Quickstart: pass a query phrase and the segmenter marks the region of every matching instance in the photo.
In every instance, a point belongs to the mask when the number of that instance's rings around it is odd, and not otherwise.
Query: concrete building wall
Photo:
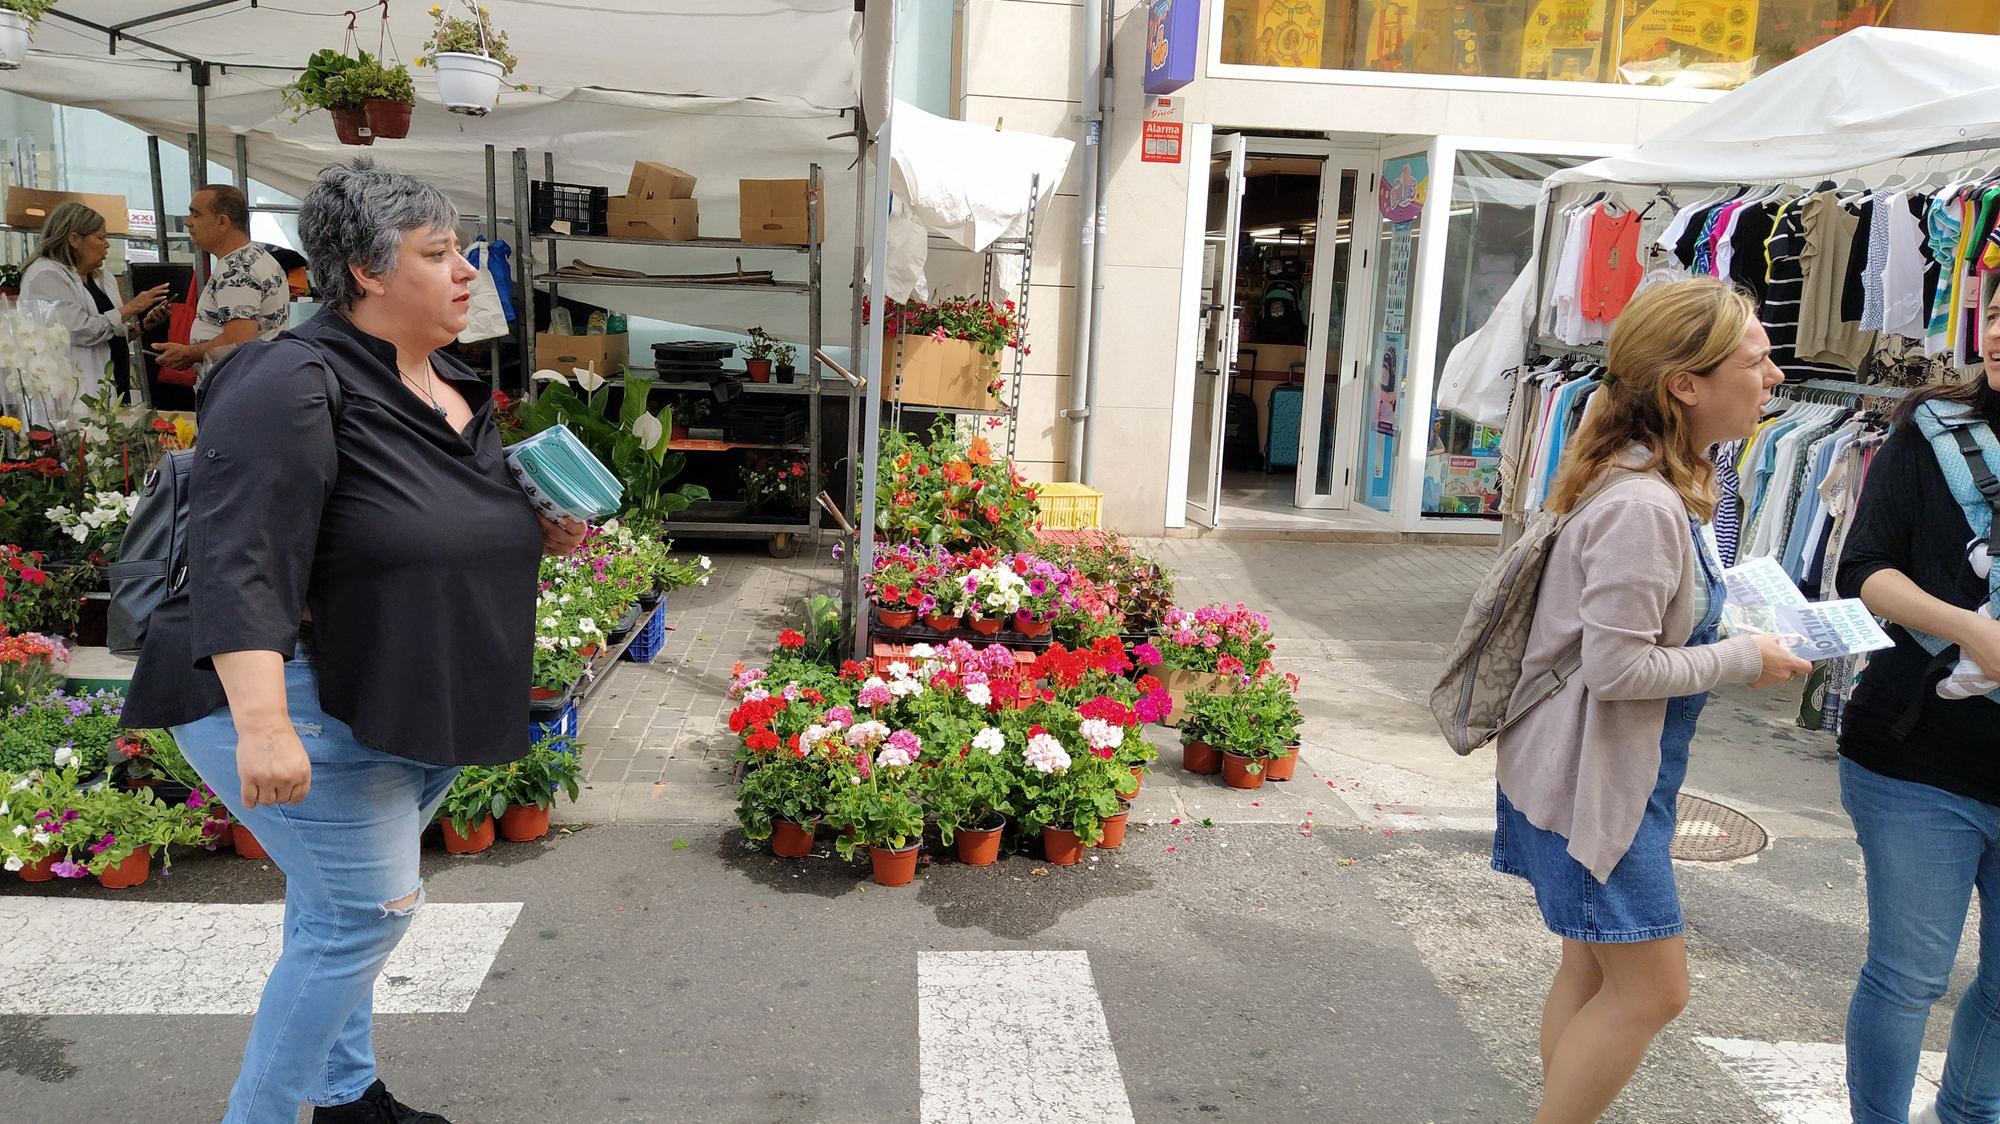
[[[1165,528],[1189,186],[1194,176],[1206,177],[1207,153],[1191,146],[1178,166],[1140,161],[1140,132],[1148,101],[1141,88],[1147,6],[1122,2],[1113,40],[1117,83],[1109,126],[1100,358],[1092,417],[1093,485],[1106,493],[1106,524],[1131,534],[1156,534]],[[1619,145],[1635,144],[1703,104],[1642,92],[1443,88],[1384,84],[1208,77],[1204,60],[1201,77],[1181,91],[1187,124],[1221,128],[1396,135],[1451,135]],[[1095,3],[1075,0],[963,0],[959,117],[1052,135],[1079,137],[1082,22],[1097,10]],[[1018,460],[1035,479],[1068,479],[1066,422],[1056,414],[1069,400],[1080,207],[1077,166],[1090,155],[1080,146],[1037,239],[1027,369]],[[1201,59],[1207,60],[1212,22],[1205,14]]]

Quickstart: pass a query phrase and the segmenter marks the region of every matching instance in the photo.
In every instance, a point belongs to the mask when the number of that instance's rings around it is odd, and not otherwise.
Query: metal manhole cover
[[[1676,830],[1670,848],[1672,857],[1679,860],[1713,862],[1736,860],[1756,854],[1768,845],[1768,836],[1762,828],[1742,813],[1716,802],[1682,793],[1678,798]]]

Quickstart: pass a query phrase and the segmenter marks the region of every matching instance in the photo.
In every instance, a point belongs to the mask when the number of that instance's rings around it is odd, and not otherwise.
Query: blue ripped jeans
[[[309,794],[300,804],[242,807],[234,725],[227,707],[172,731],[187,759],[233,814],[249,828],[287,878],[282,952],[263,992],[223,1124],[294,1124],[301,1104],[336,1105],[359,1099],[377,1077],[371,1036],[374,982],[423,899],[419,870],[419,839],[457,774],[456,767],[428,765],[361,745],[346,724],[323,713],[309,651],[303,648],[284,668],[289,711],[313,766]]]

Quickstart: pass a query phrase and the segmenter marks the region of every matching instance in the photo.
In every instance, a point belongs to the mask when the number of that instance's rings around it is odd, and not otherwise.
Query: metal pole
[[[1070,407],[1061,413],[1068,421],[1067,468],[1071,480],[1085,484],[1085,434],[1090,412],[1090,326],[1094,312],[1097,242],[1102,204],[1098,155],[1102,148],[1103,112],[1104,21],[1101,0],[1089,0],[1079,11],[1084,15],[1082,100],[1081,113],[1083,149],[1080,164],[1080,222],[1070,390]]]
[[[893,97],[884,108],[884,120],[874,146],[875,159],[872,182],[873,222],[868,232],[870,265],[868,282],[869,318],[862,332],[862,350],[857,367],[867,384],[861,398],[864,421],[862,457],[859,467],[859,516],[855,546],[857,572],[864,576],[872,572],[876,515],[876,490],[874,485],[880,453],[881,377],[884,338],[886,275],[886,233],[890,204],[890,167],[895,113]],[[887,86],[893,92],[898,31],[894,5],[882,5],[891,23],[885,62]],[[854,642],[854,658],[865,661],[870,658],[865,606],[860,608]]]
[[[247,135],[239,133],[234,135],[236,186],[247,195],[250,189],[249,178],[249,161]]]
[[[1081,401],[1086,422],[1081,431],[1081,459],[1071,475],[1077,482],[1087,484],[1094,480],[1094,428],[1087,423],[1095,399],[1095,381],[1099,362],[1103,313],[1103,282],[1108,226],[1108,120],[1115,83],[1115,52],[1111,47],[1112,1],[1105,0],[1098,18],[1102,21],[1104,49],[1099,83],[1101,92],[1098,106],[1099,140],[1094,153],[1085,154],[1095,162],[1094,207],[1082,219],[1094,223],[1095,248],[1087,281],[1079,272],[1079,289],[1087,284],[1090,295],[1088,321],[1078,323],[1085,331],[1085,361],[1080,370],[1082,385]]]
[[[823,421],[822,382],[817,358],[822,346],[822,239],[825,212],[824,179],[820,165],[816,161],[810,165],[808,208],[808,323],[809,345],[804,374],[809,381],[809,437],[808,441],[809,495],[817,497],[822,490],[822,431]],[[819,505],[811,503],[809,510],[812,544],[818,547],[821,522]]]
[[[854,243],[850,271],[850,297],[863,289],[864,254],[862,234],[865,230],[869,196],[861,182],[869,146],[862,109],[857,107],[854,113],[857,150],[854,207]],[[843,395],[849,432],[846,447],[846,510],[859,514],[860,459],[863,442],[863,405],[866,387],[856,384]],[[867,622],[866,600],[861,595],[859,560],[860,535],[853,536],[843,562],[843,601],[850,644],[854,636],[865,633]],[[849,350],[847,360],[854,366],[861,351],[862,320],[860,302],[850,299]],[[866,380],[873,381],[878,373],[864,368],[859,373]]]
[[[159,261],[164,264],[170,260],[169,247],[170,217],[166,214],[159,137],[150,134],[146,137],[149,166],[149,176],[155,219],[155,244]]]
[[[499,241],[498,234],[496,153],[494,145],[484,145],[485,197],[485,234],[488,240],[489,262],[493,245]],[[500,344],[498,338],[489,341],[489,384],[494,391],[499,390],[500,356]]]
[[[208,163],[208,138],[207,93],[210,77],[209,65],[203,62],[189,63],[197,95],[197,118],[196,147],[198,151],[198,161],[195,165],[197,184],[206,180]]]
[[[530,210],[528,199],[527,154],[525,148],[516,148],[513,153],[514,199],[514,228],[517,236],[515,249],[518,255],[514,272],[517,306],[517,326],[520,336],[521,373],[523,380],[523,394],[531,399],[534,395],[533,373],[536,369],[534,340],[535,320],[533,275],[535,270],[533,243],[528,235]]]
[[[200,190],[205,181],[205,167],[197,136],[189,133],[187,140],[190,188],[190,198]],[[191,244],[191,252],[194,264],[194,279],[197,287],[205,285],[208,274],[207,256],[200,248]]]

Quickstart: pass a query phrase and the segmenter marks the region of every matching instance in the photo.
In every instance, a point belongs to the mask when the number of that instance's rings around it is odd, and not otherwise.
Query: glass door
[[[1340,438],[1339,420],[1358,408],[1362,349],[1367,343],[1369,288],[1367,281],[1373,262],[1374,154],[1336,152],[1329,156],[1322,177],[1309,349],[1317,361],[1309,364],[1300,429],[1299,471],[1293,500],[1299,508],[1342,509],[1349,506],[1356,444]]]
[[[1428,143],[1402,152],[1384,151],[1373,206],[1376,225],[1373,252],[1373,329],[1369,347],[1362,357],[1362,406],[1346,425],[1357,435],[1359,461],[1353,483],[1353,499],[1384,514],[1391,513],[1398,459],[1408,435],[1407,404],[1411,389],[1410,350],[1417,327],[1418,268],[1424,206],[1431,186]]]
[[[1196,360],[1187,466],[1186,514],[1190,523],[1215,528],[1220,499],[1222,454],[1229,376],[1235,362],[1239,332],[1235,298],[1246,153],[1244,136],[1234,134],[1215,137],[1208,183],[1208,205],[1203,249],[1200,300],[1204,336]]]

